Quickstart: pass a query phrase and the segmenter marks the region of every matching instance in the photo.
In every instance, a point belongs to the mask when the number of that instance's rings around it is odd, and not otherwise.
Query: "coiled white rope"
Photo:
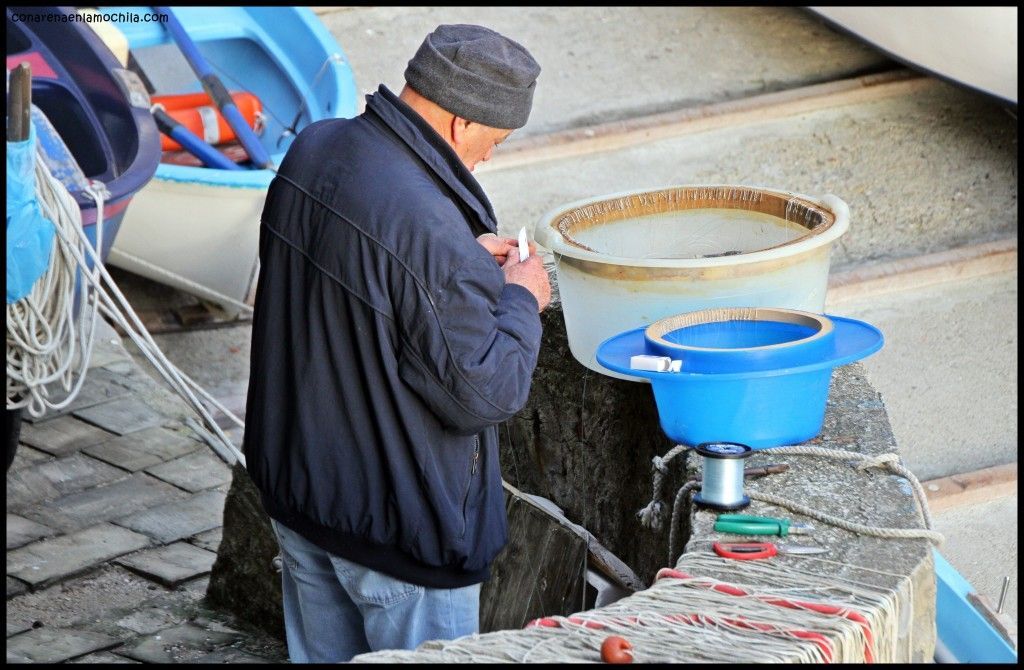
[[[31,416],[40,417],[48,410],[61,410],[75,399],[84,380],[95,337],[97,319],[95,282],[99,271],[82,266],[82,273],[91,281],[83,281],[83,292],[78,302],[80,311],[76,332],[74,320],[76,272],[80,267],[74,260],[73,246],[81,247],[84,242],[70,232],[82,229],[80,208],[68,190],[51,174],[37,153],[35,165],[36,191],[42,214],[56,225],[57,237],[46,271],[33,286],[29,294],[7,306],[7,360],[6,409],[26,408]],[[97,245],[102,245],[104,201],[109,195],[102,183],[93,181],[84,192],[96,202],[97,216],[96,227]],[[49,385],[56,383],[68,394],[60,401],[51,401]]]
[[[44,215],[55,222],[60,256],[54,253],[47,274],[54,272],[54,280],[41,278],[33,290],[33,296],[39,288],[35,309],[27,307],[35,316],[34,328],[46,333],[59,331],[73,322],[73,299],[75,272],[80,269],[83,288],[86,294],[79,320],[79,338],[83,345],[80,356],[80,373],[71,395],[52,407],[61,408],[71,402],[83,382],[88,365],[95,333],[95,319],[100,311],[125,332],[164,379],[202,418],[208,428],[197,431],[222,459],[231,464],[238,462],[245,466],[244,456],[219,427],[198,397],[209,403],[235,424],[244,428],[244,423],[166,358],[105,268],[97,250],[102,245],[102,231],[97,227],[97,247],[93,246],[85,235],[77,205],[62,183],[52,175],[38,154],[36,158],[37,190]],[[28,338],[16,325],[14,332],[20,334],[12,338],[12,321],[10,307],[8,313],[8,410],[27,405],[32,401],[24,399],[12,405],[12,398],[18,391],[18,386],[12,391],[12,360],[20,362],[22,371],[37,364],[27,362],[32,349],[23,347],[13,360],[11,340],[31,343],[41,338]],[[52,296],[52,300],[63,307],[65,301],[72,305],[52,320],[46,319],[47,311],[38,307],[49,299],[44,290],[63,289],[62,295]],[[47,391],[40,386],[50,381],[46,375],[37,375],[31,379],[36,382],[29,394],[41,398],[42,414],[46,407]],[[71,353],[57,367],[70,362],[75,346],[73,341],[64,345]],[[102,202],[98,201],[97,226],[101,226]],[[99,187],[94,183],[90,188],[90,195],[96,199]],[[57,276],[69,276],[71,280],[56,280]],[[24,380],[24,371],[14,373]],[[87,259],[93,263],[90,270]]]

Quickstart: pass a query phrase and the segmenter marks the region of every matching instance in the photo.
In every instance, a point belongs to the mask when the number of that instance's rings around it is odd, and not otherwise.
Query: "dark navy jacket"
[[[359,117],[315,122],[298,135],[269,188],[260,233],[260,270],[254,313],[244,449],[248,469],[270,516],[330,552],[413,583],[448,589],[487,580],[491,561],[508,540],[496,427],[525,406],[542,336],[537,301],[525,287],[505,283],[501,269],[475,237],[497,230],[493,211],[479,184],[444,140],[408,106],[381,85]]]

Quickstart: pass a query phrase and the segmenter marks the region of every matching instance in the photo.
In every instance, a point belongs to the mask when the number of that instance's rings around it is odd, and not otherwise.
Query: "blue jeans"
[[[292,663],[346,662],[358,654],[387,649],[413,649],[423,642],[436,639],[452,639],[478,632],[480,584],[454,589],[428,588],[403,581],[332,554],[311,543],[297,533],[272,520],[282,553],[282,579],[284,615],[289,656]]]

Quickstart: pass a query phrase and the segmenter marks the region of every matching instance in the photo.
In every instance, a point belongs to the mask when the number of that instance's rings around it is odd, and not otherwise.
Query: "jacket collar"
[[[430,169],[438,175],[464,202],[477,216],[484,227],[491,232],[496,232],[497,226],[492,206],[479,184],[448,143],[414,110],[401,100],[382,83],[376,93],[368,95],[366,109],[374,114],[418,155]]]

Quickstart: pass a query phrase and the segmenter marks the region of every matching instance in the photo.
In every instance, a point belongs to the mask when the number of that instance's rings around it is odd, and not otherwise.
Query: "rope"
[[[668,473],[668,463],[686,449],[686,445],[678,445],[668,451],[664,457],[656,456],[652,457],[653,483],[652,499],[646,506],[637,513],[640,519],[641,525],[652,530],[657,531],[661,529],[664,519],[664,507],[660,500],[665,477]],[[675,524],[677,510],[673,509],[673,526]]]
[[[166,358],[103,265],[91,245],[87,245],[86,249],[99,269],[103,280],[106,282],[109,292],[101,286],[99,293],[104,314],[110,318],[126,332],[143,354],[175,392],[185,399],[204,420],[234,460],[225,459],[228,464],[232,464],[236,461],[245,464],[244,456],[223,432],[203,405],[196,397],[193,391],[197,392],[217,407],[236,424],[244,427],[244,423],[216,401]]]
[[[890,453],[873,456],[848,451],[806,446],[788,446],[773,449],[772,452],[780,454],[818,456],[842,460],[852,459],[857,463],[856,468],[861,471],[886,466],[891,471],[908,480],[912,487],[926,528],[930,530],[933,526],[933,521],[927,501],[927,496],[917,477],[908,469],[901,464],[898,454]],[[938,545],[945,540],[939,538]]]
[[[43,214],[55,222],[60,254],[52,254],[50,267],[33,288],[32,295],[36,296],[35,307],[24,306],[36,319],[30,323],[43,336],[25,337],[28,320],[14,318],[8,308],[8,370],[7,403],[8,410],[27,405],[33,411],[30,399],[13,400],[22,388],[33,398],[41,398],[35,409],[67,406],[81,387],[91,354],[97,315],[101,311],[125,332],[162,377],[203,419],[210,430],[199,433],[207,442],[220,444],[214,450],[228,463],[245,463],[244,456],[219,427],[196,394],[218,409],[235,424],[244,428],[244,423],[167,359],[115,283],[81,226],[80,211],[65,187],[47,170],[41,155],[36,155],[37,189]],[[55,364],[36,361],[23,343],[49,342],[53,333],[61,334],[73,320],[73,299],[75,273],[80,270],[87,299],[79,319],[79,340],[84,343],[80,356],[80,373],[71,395],[58,404],[47,403],[44,384],[54,380],[38,373],[38,367]],[[58,370],[74,356],[74,336],[70,342],[61,345],[69,352],[55,365]],[[97,201],[97,248],[102,245],[102,201]],[[94,182],[88,191],[93,198],[102,186]],[[39,307],[46,304],[57,305],[57,312]],[[54,345],[48,349],[36,349],[44,352],[59,351],[61,347]],[[25,370],[35,370],[35,375],[26,376]],[[25,380],[36,381],[31,388]],[[70,277],[70,281],[58,279],[62,276]]]
[[[898,454],[867,455],[849,451],[805,446],[787,446],[770,449],[773,454],[814,456],[851,461],[859,471],[875,468],[887,469],[908,480],[912,487],[925,528],[891,528],[872,526],[849,521],[784,498],[767,493],[748,491],[747,495],[751,498],[775,505],[857,534],[892,539],[925,539],[940,547],[945,540],[944,536],[937,531],[932,530],[933,522],[924,490],[916,476],[900,462]],[[668,462],[684,449],[686,445],[677,445],[662,458],[653,458],[654,499],[638,513],[642,526],[656,530],[660,529],[663,515],[663,505],[659,500]],[[676,559],[676,539],[684,502],[689,493],[699,487],[699,482],[689,480],[678,491],[673,504],[669,542],[669,565]]]
[[[681,527],[680,520],[683,507],[682,502],[690,492],[700,487],[700,482],[691,480],[685,483],[678,491],[673,504],[673,509],[672,518],[669,536],[669,549],[668,564],[672,564],[677,555],[675,551],[676,544],[677,530]]]
[[[33,286],[29,294],[7,306],[7,359],[6,406],[8,410],[26,408],[31,416],[39,418],[49,410],[61,410],[75,400],[84,381],[95,339],[97,315],[95,291],[87,283],[79,302],[80,316],[76,326],[74,318],[77,264],[72,260],[76,251],[80,251],[84,241],[73,240],[70,231],[82,231],[81,210],[72,195],[47,169],[41,157],[37,152],[35,166],[36,192],[42,214],[53,223],[58,234],[46,271]],[[97,245],[102,245],[104,203],[109,194],[102,183],[93,180],[84,191],[96,203],[97,217],[96,225]],[[56,383],[67,393],[61,401],[51,400],[48,385]],[[82,266],[82,276],[95,281],[98,270]]]
[[[840,518],[825,514],[803,505],[770,494],[755,492],[748,492],[749,497],[785,508],[798,513],[824,522],[830,525],[859,534],[891,539],[899,538],[906,539],[927,539],[937,546],[941,546],[945,539],[941,533],[928,529],[910,529],[877,527],[846,521]]]

